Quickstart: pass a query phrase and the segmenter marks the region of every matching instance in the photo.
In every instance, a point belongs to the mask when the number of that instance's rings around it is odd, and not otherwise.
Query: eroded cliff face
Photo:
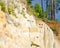
[[[33,15],[29,15],[26,11],[26,6],[22,3],[20,2],[19,4],[17,1],[14,3],[18,4],[19,7],[14,9],[14,11],[16,15],[16,18],[15,16],[11,14],[7,14],[1,11],[0,12],[0,48],[52,48],[56,47],[54,45],[54,41],[55,43],[53,32],[49,27],[49,26],[42,21],[40,20],[35,20],[34,16]]]

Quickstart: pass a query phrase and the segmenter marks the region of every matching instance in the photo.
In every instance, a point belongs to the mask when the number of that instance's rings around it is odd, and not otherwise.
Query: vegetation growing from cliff
[[[4,2],[0,2],[1,9],[4,13],[5,11],[5,3]]]

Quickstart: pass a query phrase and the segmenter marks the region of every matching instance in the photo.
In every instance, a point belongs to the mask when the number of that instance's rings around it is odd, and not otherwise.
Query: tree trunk
[[[48,19],[48,0],[46,0],[46,15]]]
[[[51,20],[55,20],[55,0],[51,0]]]
[[[41,0],[41,4],[42,10],[42,14],[44,14],[43,9],[43,0]]]

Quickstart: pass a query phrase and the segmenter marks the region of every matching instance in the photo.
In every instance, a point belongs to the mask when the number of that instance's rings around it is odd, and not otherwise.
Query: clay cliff
[[[3,12],[0,8],[0,48],[59,48],[58,45],[59,47],[58,42],[56,46],[56,41],[56,39],[55,41],[53,32],[48,25],[43,22],[43,21],[35,19],[35,17],[34,16],[27,13],[26,9],[26,5],[17,0],[14,0],[15,4],[16,5],[19,7],[14,8],[14,11],[15,15],[11,14],[13,13],[9,14],[5,12]]]

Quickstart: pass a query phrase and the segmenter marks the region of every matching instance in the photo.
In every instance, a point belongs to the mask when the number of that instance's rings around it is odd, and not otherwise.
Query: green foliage
[[[12,4],[12,2],[9,2],[8,5],[8,9],[7,7],[8,13],[8,14],[12,14],[13,16],[17,18],[16,13],[15,15],[14,9],[18,7],[17,6],[16,4]]]
[[[43,15],[42,11],[42,7],[37,3],[36,3],[33,9],[34,15],[39,18],[46,18],[46,12],[45,10]]]
[[[13,9],[8,7],[8,12],[9,14],[13,13]]]
[[[25,15],[25,13],[23,13],[23,17],[26,18],[27,18]]]
[[[34,0],[27,0],[27,13],[31,15],[32,13],[33,15],[33,10],[32,1]]]
[[[11,14],[17,18],[17,17],[13,9],[12,8],[8,8],[8,13]]]
[[[30,5],[32,4],[31,0],[27,0],[27,4]]]
[[[41,7],[37,2],[34,7],[34,15],[38,17],[39,19],[42,15],[42,8]]]
[[[33,0],[27,0],[28,10],[29,14],[33,14],[37,17],[40,18],[47,18],[46,12],[45,10],[43,14],[42,10],[43,10],[41,6],[37,3],[36,2],[35,6],[32,6],[32,2],[31,1]]]
[[[47,18],[47,13],[46,15],[47,11],[44,11],[44,18]]]
[[[24,18],[28,18],[25,16],[25,13],[23,9],[21,13],[23,15]],[[23,8],[24,9],[24,8]]]
[[[0,2],[1,9],[4,13],[5,11],[5,3],[4,2]]]

